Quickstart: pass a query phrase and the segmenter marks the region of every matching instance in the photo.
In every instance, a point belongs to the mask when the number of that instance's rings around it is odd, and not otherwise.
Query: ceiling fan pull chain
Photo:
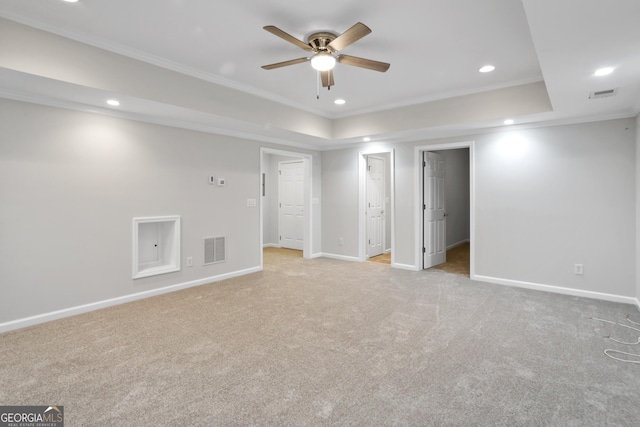
[[[317,71],[317,98],[319,101],[320,84],[320,71]]]

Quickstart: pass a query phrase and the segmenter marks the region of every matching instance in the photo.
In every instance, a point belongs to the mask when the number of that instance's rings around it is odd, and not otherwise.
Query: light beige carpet
[[[634,334],[591,320],[591,316],[622,321],[627,314],[640,317],[633,306],[471,282],[464,276],[433,270],[417,272],[393,269],[377,263],[355,263],[326,259],[306,260],[289,251],[265,250],[265,271],[110,308],[0,335],[0,405],[64,405],[67,426],[233,426],[238,425],[303,426],[327,425],[514,426],[524,425],[587,426],[633,426],[640,420],[640,368],[607,358],[602,350],[617,345],[604,337],[610,334],[630,342]]]

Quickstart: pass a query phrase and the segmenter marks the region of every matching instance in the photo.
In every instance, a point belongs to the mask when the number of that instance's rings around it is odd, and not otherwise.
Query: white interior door
[[[366,206],[367,234],[367,256],[372,257],[384,253],[385,219],[384,213],[385,201],[385,163],[383,158],[369,155],[367,158],[367,169],[366,192],[367,197]]]
[[[279,162],[279,228],[280,246],[284,248],[303,250],[304,237],[304,165],[302,160],[290,162]]]
[[[423,242],[423,268],[427,269],[431,267],[446,262],[446,226],[445,193],[444,179],[445,175],[445,164],[444,157],[440,154],[429,152],[424,152],[423,164],[424,168],[423,175],[423,227],[424,231]]]

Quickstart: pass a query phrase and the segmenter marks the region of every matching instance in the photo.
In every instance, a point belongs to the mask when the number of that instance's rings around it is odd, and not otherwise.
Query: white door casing
[[[279,234],[281,247],[299,250],[303,250],[304,242],[304,166],[303,161],[284,162],[279,163],[278,191],[279,203]]]
[[[385,226],[385,162],[384,158],[369,155],[367,158],[367,172],[366,191],[367,195],[366,206],[367,236],[367,256],[371,257],[379,255],[384,252]]]
[[[446,260],[446,223],[444,173],[445,173],[445,164],[444,157],[440,154],[429,152],[424,152],[423,163],[423,229],[424,233],[423,240],[423,268],[426,269],[445,262]]]

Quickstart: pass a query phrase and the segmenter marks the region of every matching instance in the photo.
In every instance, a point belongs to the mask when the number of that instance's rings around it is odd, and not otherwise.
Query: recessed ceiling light
[[[495,66],[491,65],[485,65],[479,69],[479,72],[483,73],[487,73],[492,71],[495,70]]]
[[[370,137],[364,137],[363,140],[365,142],[369,142],[371,140]]]
[[[342,105],[346,103],[347,102],[343,99],[337,99],[333,102],[338,105]]]
[[[79,0],[63,0],[63,1],[71,3],[74,3],[78,1]]]
[[[107,104],[113,106],[119,106],[120,104],[121,103],[117,100],[113,99],[109,99],[108,101],[107,99]]]
[[[514,120],[512,119],[507,119],[503,121],[505,125],[510,125],[514,124]]]
[[[606,68],[601,68],[595,71],[594,75],[597,76],[604,76],[610,74],[614,71],[614,68],[612,67],[604,67]]]

